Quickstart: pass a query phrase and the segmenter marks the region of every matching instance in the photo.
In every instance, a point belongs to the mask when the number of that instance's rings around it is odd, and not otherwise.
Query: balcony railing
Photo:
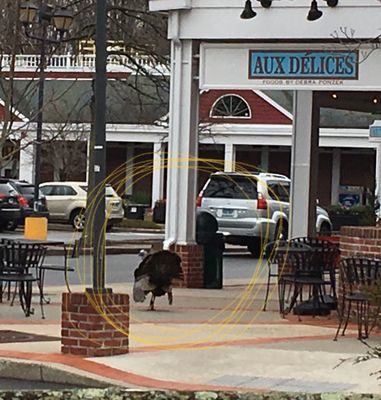
[[[107,61],[107,70],[110,72],[137,72],[140,68],[152,74],[170,74],[167,66],[156,62],[152,57],[139,55],[134,57],[132,61],[129,57],[122,55],[109,55]],[[86,72],[95,70],[95,55],[53,55],[47,59],[46,71],[82,71]],[[16,55],[15,64],[15,71],[29,71],[38,69],[40,61],[40,55],[26,55]],[[12,60],[12,55],[1,55],[0,59],[1,70],[9,70]]]

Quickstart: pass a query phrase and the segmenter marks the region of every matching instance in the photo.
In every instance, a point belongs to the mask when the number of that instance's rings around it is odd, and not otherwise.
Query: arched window
[[[210,117],[215,118],[251,118],[251,110],[247,102],[241,97],[237,95],[233,94],[229,94],[223,96],[216,100],[211,109]]]

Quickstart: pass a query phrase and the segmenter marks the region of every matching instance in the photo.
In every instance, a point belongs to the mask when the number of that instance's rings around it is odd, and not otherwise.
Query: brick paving
[[[18,305],[11,307],[6,302],[0,305],[0,321],[2,329],[20,332],[26,335],[44,335],[55,337],[56,341],[34,341],[0,344],[0,358],[30,360],[41,363],[53,364],[61,368],[73,368],[81,373],[97,377],[106,382],[129,387],[187,390],[248,390],[255,391],[284,390],[314,392],[319,391],[362,392],[381,393],[379,382],[371,373],[379,368],[379,360],[353,365],[351,359],[367,350],[356,338],[355,326],[351,325],[345,338],[340,337],[337,343],[332,340],[336,329],[335,313],[328,317],[303,317],[301,323],[293,315],[286,319],[280,318],[275,298],[271,300],[267,312],[261,312],[264,285],[258,285],[252,290],[246,285],[236,283],[221,290],[191,289],[174,289],[174,306],[169,306],[164,298],[157,299],[157,311],[147,311],[148,304],[131,304],[130,315],[129,354],[104,357],[75,356],[61,353],[61,301],[62,287],[48,287],[47,291],[53,302],[45,306],[47,320],[42,320],[37,307],[35,315],[25,319]],[[114,293],[132,293],[132,285],[123,283],[113,285]],[[369,343],[379,343],[380,337],[376,332]],[[337,367],[342,359],[349,360]],[[73,291],[82,289],[73,287]]]

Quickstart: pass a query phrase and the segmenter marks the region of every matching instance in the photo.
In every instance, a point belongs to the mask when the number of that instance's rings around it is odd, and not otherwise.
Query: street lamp
[[[307,20],[310,21],[314,21],[318,19],[322,16],[323,12],[322,11],[318,9],[317,1],[316,0],[312,0],[310,9],[307,16]]]
[[[320,10],[318,8],[317,0],[311,0],[311,4],[309,12],[307,16],[307,21],[314,21],[320,18],[324,13]],[[246,0],[244,8],[240,16],[241,19],[250,19],[254,18],[257,14],[252,8],[251,0]],[[270,8],[272,5],[272,0],[258,0],[263,8]],[[329,7],[337,7],[339,0],[324,0]]]
[[[36,137],[34,148],[34,209],[38,212],[39,198],[40,166],[42,132],[44,97],[44,75],[46,60],[46,43],[52,43],[59,44],[64,40],[64,36],[71,26],[73,21],[73,13],[64,7],[56,7],[46,4],[40,4],[38,7],[31,2],[20,3],[19,12],[19,21],[23,24],[24,32],[27,37],[41,42],[40,51],[39,71],[38,94],[38,108],[35,120],[37,124]],[[37,36],[31,33],[31,27],[36,24],[42,28],[41,36]],[[47,36],[49,29],[58,32],[58,38],[56,39]]]

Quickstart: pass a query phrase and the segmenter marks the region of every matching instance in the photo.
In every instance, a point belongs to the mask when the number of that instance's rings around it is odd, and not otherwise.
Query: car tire
[[[275,239],[273,240],[287,240],[288,238],[288,225],[286,221],[281,221],[283,222],[278,221],[278,222],[275,229]]]
[[[74,229],[78,230],[76,231],[81,231],[84,229],[85,223],[85,210],[83,209],[76,209],[78,210],[74,210],[71,215],[70,222]]]
[[[9,231],[15,231],[18,226],[18,222],[15,220],[9,220],[7,224],[6,225],[5,229]]]
[[[320,235],[325,236],[330,236],[332,232],[330,227],[329,224],[324,222],[321,226],[319,232]]]
[[[0,220],[0,232],[6,229],[7,223],[6,221],[2,220]]]
[[[261,242],[259,238],[254,238],[247,244],[247,248],[250,253],[255,257],[257,258],[260,256],[261,250]]]

